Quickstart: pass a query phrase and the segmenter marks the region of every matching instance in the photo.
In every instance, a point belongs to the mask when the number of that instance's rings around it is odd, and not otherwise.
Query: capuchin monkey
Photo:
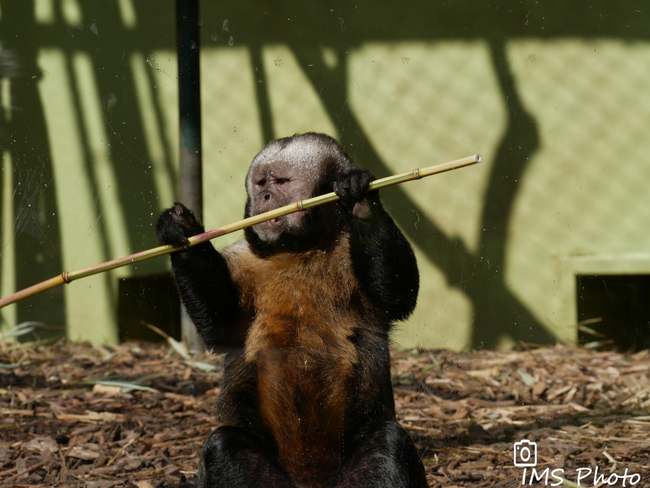
[[[227,359],[221,392],[216,404],[218,427],[204,443],[199,472],[200,487],[253,487],[276,488],[293,487],[410,488],[427,486],[423,467],[409,434],[397,423],[390,372],[389,333],[394,323],[409,316],[415,307],[419,285],[417,265],[411,246],[382,206],[377,191],[367,191],[374,174],[357,168],[343,149],[331,136],[309,133],[272,141],[254,158],[246,177],[246,218],[334,190],[341,200],[258,224],[245,230],[245,238],[217,252],[209,242],[171,253],[173,273],[187,311],[208,350],[226,346],[244,346],[241,353]],[[179,203],[161,213],[156,233],[161,244],[186,245],[189,237],[205,231],[189,209]]]

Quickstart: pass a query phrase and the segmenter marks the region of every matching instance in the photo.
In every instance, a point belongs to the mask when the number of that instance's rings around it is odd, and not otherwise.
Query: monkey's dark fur
[[[341,200],[246,229],[245,239],[218,252],[208,243],[171,254],[174,275],[187,310],[208,349],[244,344],[243,352],[227,361],[222,388],[217,404],[218,427],[205,442],[200,467],[201,487],[355,487],[426,488],[424,469],[410,437],[396,421],[389,360],[388,335],[393,323],[410,315],[416,303],[419,281],[416,262],[410,245],[381,205],[377,192],[366,192],[373,173],[357,169],[340,145],[328,135],[309,133],[272,141],[253,160],[246,181],[248,197],[245,215],[254,215],[335,189]],[[160,243],[180,245],[204,230],[189,210],[179,203],[162,213],[156,228]]]

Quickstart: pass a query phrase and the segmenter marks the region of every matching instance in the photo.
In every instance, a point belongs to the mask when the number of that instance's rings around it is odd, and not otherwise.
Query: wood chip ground
[[[479,487],[558,486],[560,476],[567,486],[623,486],[650,487],[650,355],[647,350],[633,355],[557,346],[515,351],[485,351],[461,353],[444,351],[410,353],[393,352],[393,377],[398,418],[412,436],[421,453],[431,487]],[[186,360],[165,345],[127,343],[111,348],[82,343],[46,345],[0,343],[0,487],[24,486],[113,488],[193,487],[202,443],[214,427],[212,409],[222,378],[222,356],[206,354]],[[523,441],[537,444],[536,468],[515,465],[515,444]]]

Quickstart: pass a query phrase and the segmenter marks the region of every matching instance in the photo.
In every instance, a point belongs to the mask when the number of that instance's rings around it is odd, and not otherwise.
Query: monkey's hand
[[[156,235],[161,245],[171,244],[175,246],[184,246],[188,244],[187,238],[204,232],[204,228],[196,219],[192,211],[182,204],[177,202],[174,206],[164,211],[159,218],[156,225]]]
[[[348,173],[340,175],[337,182],[334,183],[334,191],[339,198],[344,208],[351,212],[351,214],[360,219],[368,219],[371,215],[371,204],[377,200],[377,192],[371,197],[368,191],[369,185],[375,178],[374,174],[368,170],[354,170]]]

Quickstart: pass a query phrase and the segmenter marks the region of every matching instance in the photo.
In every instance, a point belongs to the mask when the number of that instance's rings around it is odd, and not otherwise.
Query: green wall
[[[503,346],[524,342],[574,341],[577,335],[575,273],[607,274],[650,273],[649,205],[646,186],[650,178],[650,47],[649,14],[634,1],[505,1],[489,4],[465,1],[369,2],[303,2],[289,1],[201,2],[201,40],[205,224],[210,228],[240,219],[244,210],[243,180],[250,160],[269,139],[311,130],[327,132],[341,140],[360,164],[384,176],[481,152],[483,164],[383,191],[383,201],[416,248],[423,286],[417,311],[394,336],[398,346],[460,348]],[[3,296],[49,277],[155,246],[153,226],[160,211],[176,199],[177,158],[177,88],[173,2],[52,0],[28,1],[0,0],[0,148],[2,152],[0,252],[0,291]],[[168,273],[167,259],[158,259],[79,281],[0,310],[3,331],[25,321],[39,321],[74,340],[117,341],[118,279]],[[218,248],[234,238],[216,241]]]

